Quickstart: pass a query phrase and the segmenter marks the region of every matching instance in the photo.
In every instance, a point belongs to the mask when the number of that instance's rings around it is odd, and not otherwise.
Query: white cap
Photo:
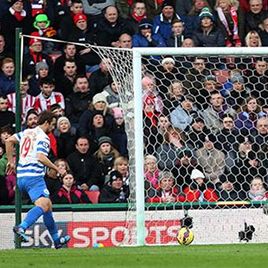
[[[201,171],[197,169],[193,169],[191,173],[191,174],[190,178],[193,179],[201,178],[205,178],[205,176]]]

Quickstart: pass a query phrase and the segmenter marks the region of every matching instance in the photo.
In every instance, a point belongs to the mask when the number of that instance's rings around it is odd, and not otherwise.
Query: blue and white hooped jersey
[[[39,126],[33,129],[27,129],[21,132],[15,134],[16,139],[20,142],[20,153],[19,160],[17,168],[17,178],[36,178],[45,176],[45,166],[38,161],[37,154],[42,153],[47,156],[49,152],[50,148],[50,142],[49,138]]]

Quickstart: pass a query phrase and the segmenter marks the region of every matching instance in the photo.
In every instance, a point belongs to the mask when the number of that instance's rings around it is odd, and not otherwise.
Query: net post
[[[145,245],[145,216],[144,187],[144,175],[143,171],[144,167],[143,154],[144,150],[143,139],[143,117],[142,113],[143,109],[142,105],[142,90],[141,86],[142,72],[141,66],[142,66],[141,58],[141,54],[133,48],[133,71],[134,85],[133,83],[134,91],[134,108],[135,118],[134,122],[135,132],[135,169],[136,191],[136,230],[137,246],[141,246]]]
[[[16,132],[19,132],[21,129],[21,106],[20,85],[21,78],[22,56],[22,51],[21,47],[22,43],[22,29],[20,28],[16,28],[16,32],[15,35],[16,39],[15,62],[15,75],[16,97],[16,114],[15,121],[16,127]],[[19,190],[17,186],[16,188],[15,193],[15,225],[18,225],[21,221],[22,204],[21,199],[21,195]],[[21,248],[21,243],[17,236],[15,236],[15,248]],[[20,146],[16,145],[16,163],[18,162],[19,156],[19,147]],[[16,185],[17,183],[17,177],[16,179]]]

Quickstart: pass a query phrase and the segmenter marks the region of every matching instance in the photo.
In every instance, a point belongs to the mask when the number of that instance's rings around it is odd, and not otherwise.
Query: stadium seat
[[[93,204],[97,204],[98,202],[100,192],[98,191],[85,191],[85,192],[92,203]]]

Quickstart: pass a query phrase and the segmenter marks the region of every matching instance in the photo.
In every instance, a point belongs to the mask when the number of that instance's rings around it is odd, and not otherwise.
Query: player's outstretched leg
[[[44,214],[44,210],[39,206],[35,206],[28,212],[26,217],[22,222],[22,223],[17,226],[16,225],[13,229],[13,232],[18,235],[22,242],[27,242],[29,241],[29,237],[25,234],[25,230],[28,228],[37,221],[40,216]]]
[[[63,247],[63,245],[67,244],[70,239],[70,236],[68,235],[61,237],[59,237],[58,232],[58,230],[53,217],[52,212],[53,211],[49,211],[45,213],[44,213],[43,217],[45,226],[46,226],[54,242],[55,248],[58,249],[62,247]]]

